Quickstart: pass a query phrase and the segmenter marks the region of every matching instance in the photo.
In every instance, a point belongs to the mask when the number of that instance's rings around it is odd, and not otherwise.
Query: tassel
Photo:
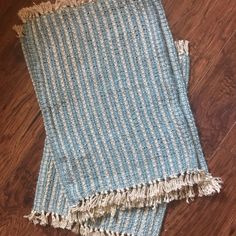
[[[47,213],[43,211],[39,213],[33,210],[28,216],[24,216],[35,224],[45,225],[49,224],[49,218],[51,215],[51,225],[56,228],[63,228],[70,229],[75,232],[83,231],[91,233],[91,229],[80,225],[89,220],[93,220],[105,214],[111,214],[113,217],[116,213],[117,209],[125,209],[149,207],[157,207],[160,203],[183,199],[185,198],[187,203],[194,199],[195,195],[201,197],[211,195],[220,191],[222,182],[220,178],[213,178],[210,174],[200,170],[195,170],[174,177],[150,182],[147,184],[140,184],[132,187],[109,192],[107,191],[82,200],[77,206],[72,207],[67,216],[61,216],[55,213]],[[197,186],[195,191],[194,185]],[[92,232],[94,232],[93,228]]]

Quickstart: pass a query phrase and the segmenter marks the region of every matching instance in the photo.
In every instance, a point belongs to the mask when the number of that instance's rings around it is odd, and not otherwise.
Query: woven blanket
[[[45,143],[32,212],[26,217],[35,224],[46,225],[70,230],[81,235],[116,235],[155,236],[159,235],[167,204],[174,200],[184,199],[188,202],[196,197],[208,196],[220,191],[222,179],[210,175],[202,150],[198,132],[188,99],[189,61],[189,45],[187,40],[174,41],[160,0],[61,0],[53,3],[46,2],[19,10],[19,15],[23,24],[15,27],[20,39],[25,58],[43,118],[46,134]]]

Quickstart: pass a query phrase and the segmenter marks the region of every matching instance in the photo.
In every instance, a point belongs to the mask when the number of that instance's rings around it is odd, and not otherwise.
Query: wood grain
[[[162,231],[162,236],[231,236],[236,235],[236,108],[236,38],[235,30],[236,26],[236,5],[234,0],[167,0],[163,1],[169,23],[175,39],[188,39],[190,43],[191,67],[191,75],[189,87],[189,96],[191,105],[198,128],[204,152],[211,172],[216,176],[222,176],[224,183],[222,194],[216,196],[198,199],[190,204],[183,202],[174,202],[169,205]],[[48,235],[74,235],[69,232],[48,227],[34,226],[22,217],[31,211],[45,136],[42,118],[25,63],[19,42],[11,28],[15,24],[19,22],[16,15],[17,11],[22,7],[30,5],[32,1],[20,0],[1,0],[0,5],[0,109],[1,114],[0,125],[0,171],[1,175],[0,182],[0,235],[13,236],[33,235],[37,236]]]

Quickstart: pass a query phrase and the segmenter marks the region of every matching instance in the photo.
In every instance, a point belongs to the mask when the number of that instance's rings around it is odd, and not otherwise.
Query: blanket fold
[[[93,1],[59,0],[54,3],[46,2],[19,10],[19,15],[24,25],[14,26],[20,38],[23,51],[44,121],[46,137],[32,212],[26,217],[35,224],[46,225],[71,230],[82,235],[159,235],[167,204],[174,200],[184,199],[188,202],[196,197],[208,196],[220,191],[222,180],[209,173],[201,146],[198,132],[188,99],[188,84],[190,68],[189,44],[187,40],[174,41],[160,0],[99,0]]]

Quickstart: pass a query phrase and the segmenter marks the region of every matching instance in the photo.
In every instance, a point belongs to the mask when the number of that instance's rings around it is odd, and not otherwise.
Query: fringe
[[[129,234],[128,234],[105,230],[105,229],[94,228],[90,227],[85,224],[81,224],[77,222],[71,222],[69,217],[67,216],[62,216],[51,212],[47,213],[43,211],[39,213],[39,212],[32,210],[30,214],[23,217],[26,218],[32,222],[36,225],[37,224],[44,226],[50,225],[51,226],[55,228],[57,228],[66,229],[71,231],[76,234],[79,234],[83,236],[133,236]]]
[[[12,29],[16,32],[18,38],[20,38],[24,36],[23,29],[23,25],[14,25]]]
[[[189,41],[187,40],[177,40],[179,41],[175,41],[175,45],[178,51],[179,55],[183,55],[184,54],[189,55]]]
[[[37,5],[35,3],[34,5],[30,7],[26,7],[19,10],[18,15],[22,22],[24,23],[28,20],[32,20],[40,16],[58,11],[60,11],[67,7],[75,7],[80,6],[84,4],[93,2],[96,0],[56,0],[55,3],[49,2],[51,1],[43,2]],[[17,35],[19,38],[24,36],[23,29],[23,25],[14,25],[12,30],[16,31]]]
[[[83,199],[78,205],[71,208],[69,214],[72,220],[74,221],[83,223],[89,219],[94,219],[109,213],[113,216],[115,214],[117,209],[122,209],[120,210],[135,208],[151,207],[155,208],[160,204],[165,202],[167,203],[176,200],[186,199],[186,202],[189,203],[189,200],[194,200],[194,197],[198,196],[199,197],[212,195],[220,192],[222,182],[220,178],[213,177],[208,173],[201,170],[196,170],[192,172],[187,172],[178,176],[161,180],[156,180],[146,184],[141,184],[133,187],[120,190],[115,190],[110,192],[100,193],[94,195],[86,199]]]
[[[96,0],[56,0],[55,3],[49,2],[51,1],[43,2],[37,5],[35,3],[33,6],[29,7],[22,8],[18,13],[18,15],[24,24],[27,20],[32,20],[35,18],[40,16],[41,15],[48,14],[53,12],[62,10],[67,7],[74,7],[79,6],[86,3],[94,2]]]
[[[86,225],[81,225],[80,232],[79,232],[82,236],[86,235],[84,236],[133,236],[130,234],[125,233],[110,231],[104,229],[94,228],[93,228]]]
[[[50,225],[54,227],[55,228],[69,229],[70,230],[75,226],[74,222],[71,222],[67,216],[62,216],[58,214],[51,212],[46,213],[45,211],[39,212],[32,210],[30,214],[23,217],[26,218],[32,222],[36,225],[37,224],[39,224],[43,226]]]
[[[189,200],[193,200],[196,196],[200,197],[213,195],[220,192],[222,181],[219,177],[214,177],[202,170],[195,170],[193,171],[189,171],[182,174],[165,179],[153,181],[147,184],[140,184],[133,187],[120,190],[116,190],[103,193],[99,193],[81,201],[78,205],[71,208],[67,216],[63,216],[53,213],[47,213],[43,211],[39,213],[33,210],[29,216],[24,216],[35,224],[45,225],[50,224],[56,228],[68,229],[76,233],[80,233],[82,235],[88,235],[95,232],[99,235],[122,235],[118,233],[88,227],[85,222],[91,219],[95,219],[106,214],[114,215],[117,209],[123,210],[133,208],[151,207],[155,208],[159,204],[176,200],[185,199],[189,204]],[[49,216],[51,219],[49,222]]]

